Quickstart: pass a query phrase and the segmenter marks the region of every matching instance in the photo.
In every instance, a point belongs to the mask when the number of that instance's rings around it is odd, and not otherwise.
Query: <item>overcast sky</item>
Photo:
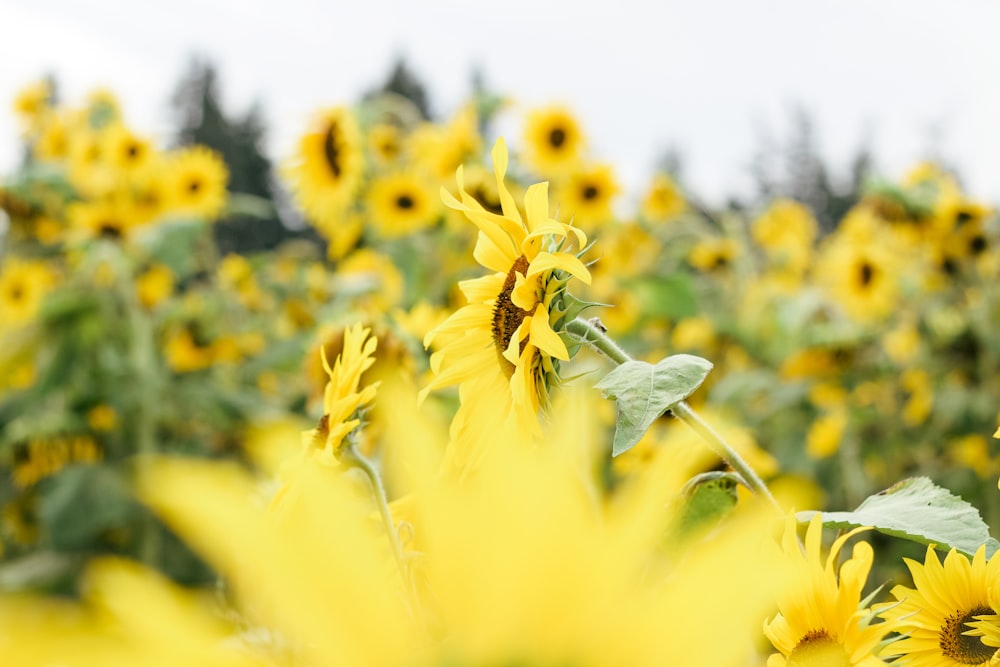
[[[748,188],[747,166],[762,127],[784,136],[790,109],[799,104],[815,116],[824,154],[841,167],[865,137],[870,138],[883,174],[895,178],[932,147],[961,168],[972,194],[1000,203],[1000,3],[993,0],[690,0],[654,2],[623,0],[590,5],[578,0],[509,0],[489,3],[466,0],[382,0],[328,1],[196,0],[146,1],[0,0],[0,173],[9,172],[17,157],[16,131],[9,103],[17,89],[48,71],[56,75],[69,102],[78,102],[93,86],[109,86],[120,95],[129,122],[141,131],[165,138],[172,128],[168,100],[192,53],[207,56],[220,67],[226,105],[242,111],[254,100],[261,101],[271,128],[271,157],[283,158],[315,108],[357,100],[359,94],[384,79],[397,55],[403,53],[427,84],[435,113],[454,111],[468,92],[471,66],[480,66],[489,85],[517,101],[501,125],[514,144],[524,109],[558,100],[573,106],[590,138],[593,156],[613,162],[626,185],[639,185],[665,147],[674,145],[684,154],[688,183],[710,200]]]

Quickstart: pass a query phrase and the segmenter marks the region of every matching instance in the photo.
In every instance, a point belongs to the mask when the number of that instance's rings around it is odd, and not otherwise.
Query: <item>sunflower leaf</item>
[[[867,526],[886,534],[924,544],[933,544],[944,549],[954,548],[967,555],[973,555],[982,545],[986,544],[986,556],[990,557],[1000,546],[1000,542],[990,536],[988,527],[975,507],[924,476],[903,480],[883,491],[868,497],[853,512],[821,512],[824,526],[835,528]],[[816,512],[808,511],[797,514],[799,521],[808,521]]]
[[[603,397],[616,399],[618,411],[613,446],[613,456],[617,456],[627,451],[637,444],[651,424],[674,405],[691,395],[702,383],[713,365],[707,360],[693,355],[677,354],[666,358],[654,365],[640,361],[628,361],[615,368],[594,386],[602,391]]]

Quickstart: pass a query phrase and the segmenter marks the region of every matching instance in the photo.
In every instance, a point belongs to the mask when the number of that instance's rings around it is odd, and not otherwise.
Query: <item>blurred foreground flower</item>
[[[544,664],[661,666],[667,664],[718,666],[746,664],[754,652],[754,638],[781,580],[780,562],[765,557],[769,518],[751,511],[737,514],[709,536],[663,549],[671,517],[667,500],[679,490],[691,468],[682,451],[665,450],[609,501],[599,500],[598,482],[581,461],[581,445],[592,436],[594,407],[581,396],[571,396],[559,410],[543,448],[509,428],[489,434],[503,443],[487,465],[461,481],[439,474],[438,448],[415,406],[415,395],[396,390],[392,407],[402,419],[391,435],[408,454],[397,475],[409,479],[409,540],[405,570],[392,559],[383,525],[372,519],[372,502],[359,493],[352,475],[330,475],[321,466],[305,466],[295,480],[298,503],[278,516],[262,507],[259,483],[233,466],[182,460],[154,460],[140,482],[141,497],[226,577],[226,603],[182,591],[159,576],[124,561],[105,559],[91,569],[82,606],[23,599],[0,603],[0,649],[11,664],[116,665],[455,665]]]

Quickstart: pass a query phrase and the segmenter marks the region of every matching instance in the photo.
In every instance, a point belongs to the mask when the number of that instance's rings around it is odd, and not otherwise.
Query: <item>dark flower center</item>
[[[970,239],[969,246],[970,250],[973,255],[978,255],[985,251],[987,246],[987,242],[984,236],[980,235],[977,235]]]
[[[122,237],[122,227],[120,224],[113,221],[103,221],[98,227],[98,234],[100,237],[112,239],[118,239]]]
[[[494,344],[503,369],[509,378],[513,374],[514,366],[503,355],[509,345],[511,338],[524,319],[529,313],[513,304],[511,295],[515,286],[517,272],[526,275],[529,265],[527,258],[521,255],[514,263],[507,275],[502,288],[497,297],[493,312],[492,323],[492,332]]]
[[[201,180],[196,179],[192,179],[188,184],[188,191],[192,194],[197,194],[201,190],[202,186]]]
[[[549,142],[552,147],[558,149],[562,147],[566,140],[566,132],[561,128],[553,128],[549,134]]]
[[[860,265],[858,273],[859,282],[862,287],[867,287],[875,277],[876,271],[875,267],[869,262],[865,261]]]
[[[971,629],[967,624],[975,620],[974,617],[993,613],[989,607],[981,605],[963,614],[959,611],[945,619],[939,634],[939,646],[944,656],[948,657],[961,664],[979,665],[990,660],[998,649],[983,644],[980,637],[964,635],[963,633]]]
[[[583,189],[582,194],[583,198],[588,201],[593,200],[597,198],[599,194],[599,190],[596,186],[592,185],[588,185]]]
[[[331,123],[326,133],[324,140],[324,156],[327,164],[331,172],[335,178],[339,179],[342,173],[341,154],[338,144],[338,128],[336,123]]]
[[[408,210],[414,207],[415,203],[413,199],[408,195],[404,194],[397,197],[396,202],[397,207],[401,209]]]

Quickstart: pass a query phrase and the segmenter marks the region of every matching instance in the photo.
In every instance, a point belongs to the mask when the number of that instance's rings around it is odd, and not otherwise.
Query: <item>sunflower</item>
[[[412,172],[400,171],[377,178],[372,183],[367,196],[367,202],[371,217],[371,221],[383,237],[390,238],[401,237],[431,226],[439,216],[440,202],[429,184]]]
[[[894,664],[904,665],[944,667],[968,665],[988,666],[996,654],[997,649],[985,641],[982,624],[976,623],[977,617],[995,615],[989,592],[996,580],[994,557],[988,566],[984,547],[979,548],[972,560],[952,549],[941,564],[932,544],[927,549],[924,564],[905,558],[916,588],[897,585],[890,591],[898,603],[882,605],[881,617],[899,624],[898,631],[906,635],[891,646],[889,653],[900,656]]]
[[[379,123],[369,129],[367,139],[368,149],[375,162],[381,165],[391,165],[399,159],[403,151],[404,138],[402,129],[396,125],[388,123]]]
[[[728,268],[740,253],[740,248],[736,239],[719,237],[710,237],[701,240],[693,246],[687,259],[691,265],[703,272],[707,273]]]
[[[446,124],[440,125],[429,123],[422,124],[413,132],[408,143],[412,151],[413,159],[417,167],[442,183],[450,180],[456,169],[469,159],[479,155],[482,148],[482,141],[479,131],[479,117],[474,105],[468,104],[458,110]]]
[[[138,224],[139,220],[135,216],[135,212],[121,201],[116,199],[87,202],[78,202],[69,206],[67,210],[70,226],[86,238],[101,238],[119,241],[128,239],[132,232]]]
[[[202,146],[192,146],[181,150],[172,156],[168,163],[166,177],[171,209],[208,220],[214,220],[221,214],[226,205],[228,170],[223,160],[216,152]]]
[[[871,624],[874,614],[861,604],[861,597],[873,560],[873,550],[865,541],[855,544],[851,557],[837,569],[836,562],[847,539],[866,529],[858,527],[834,541],[824,564],[821,554],[822,516],[817,512],[810,523],[806,533],[804,554],[797,536],[795,514],[789,515],[782,541],[782,558],[798,585],[777,600],[780,613],[764,625],[764,633],[779,652],[771,655],[767,667],[795,667],[811,665],[863,666],[872,667],[886,664],[878,656],[879,646],[886,634],[895,628],[895,621]]]
[[[583,226],[590,226],[609,223],[613,218],[612,202],[620,190],[619,186],[611,166],[602,164],[586,167],[575,171],[560,183],[555,194],[555,199],[562,214],[572,217],[574,223]]]
[[[344,210],[348,207],[359,184],[364,166],[359,129],[352,113],[346,107],[335,107],[320,112],[316,117],[310,130],[299,139],[297,151],[286,171],[296,200],[306,214],[320,229],[337,224]]]
[[[42,79],[22,88],[15,97],[13,104],[13,110],[28,131],[33,132],[39,127],[45,115],[51,108],[55,92],[51,81],[47,79]]]
[[[117,124],[110,127],[103,133],[104,145],[103,154],[111,166],[119,173],[126,175],[132,175],[150,165],[155,158],[155,151],[150,141],[138,136],[123,124]]]
[[[568,109],[562,106],[552,106],[529,112],[524,131],[525,153],[525,161],[533,170],[544,177],[556,177],[565,175],[578,168],[585,146],[585,139],[576,119]]]
[[[62,116],[55,114],[50,114],[46,118],[40,129],[38,137],[32,148],[34,156],[41,161],[63,161],[68,157],[70,144],[70,130]]]
[[[46,293],[51,290],[55,282],[55,275],[46,263],[40,261],[9,257],[4,262],[0,275],[0,328],[24,324],[34,318]]]
[[[853,319],[864,321],[875,321],[884,318],[896,308],[899,291],[900,258],[894,255],[888,248],[888,239],[875,227],[847,224],[828,238],[817,259],[816,279]]]
[[[546,182],[530,186],[525,195],[526,221],[522,217],[504,181],[509,160],[505,143],[501,137],[492,150],[493,163],[503,214],[490,213],[466,190],[462,167],[456,172],[460,201],[442,188],[441,196],[448,207],[461,211],[480,229],[473,257],[493,274],[459,283],[468,303],[425,337],[425,347],[437,342],[442,346],[430,358],[435,377],[422,393],[458,383],[463,407],[470,403],[499,403],[524,431],[537,433],[539,408],[548,406],[548,391],[556,376],[558,360],[569,360],[568,350],[556,329],[564,323],[560,304],[570,275],[589,284],[590,272],[577,256],[564,250],[564,244],[572,235],[580,248],[586,244],[586,235],[579,229],[550,218]],[[500,396],[477,395],[468,388],[474,383],[485,384],[489,390],[500,392]]]
[[[641,211],[643,217],[652,221],[660,221],[672,219],[683,213],[688,207],[683,193],[671,176],[666,173],[656,173],[643,201]]]

